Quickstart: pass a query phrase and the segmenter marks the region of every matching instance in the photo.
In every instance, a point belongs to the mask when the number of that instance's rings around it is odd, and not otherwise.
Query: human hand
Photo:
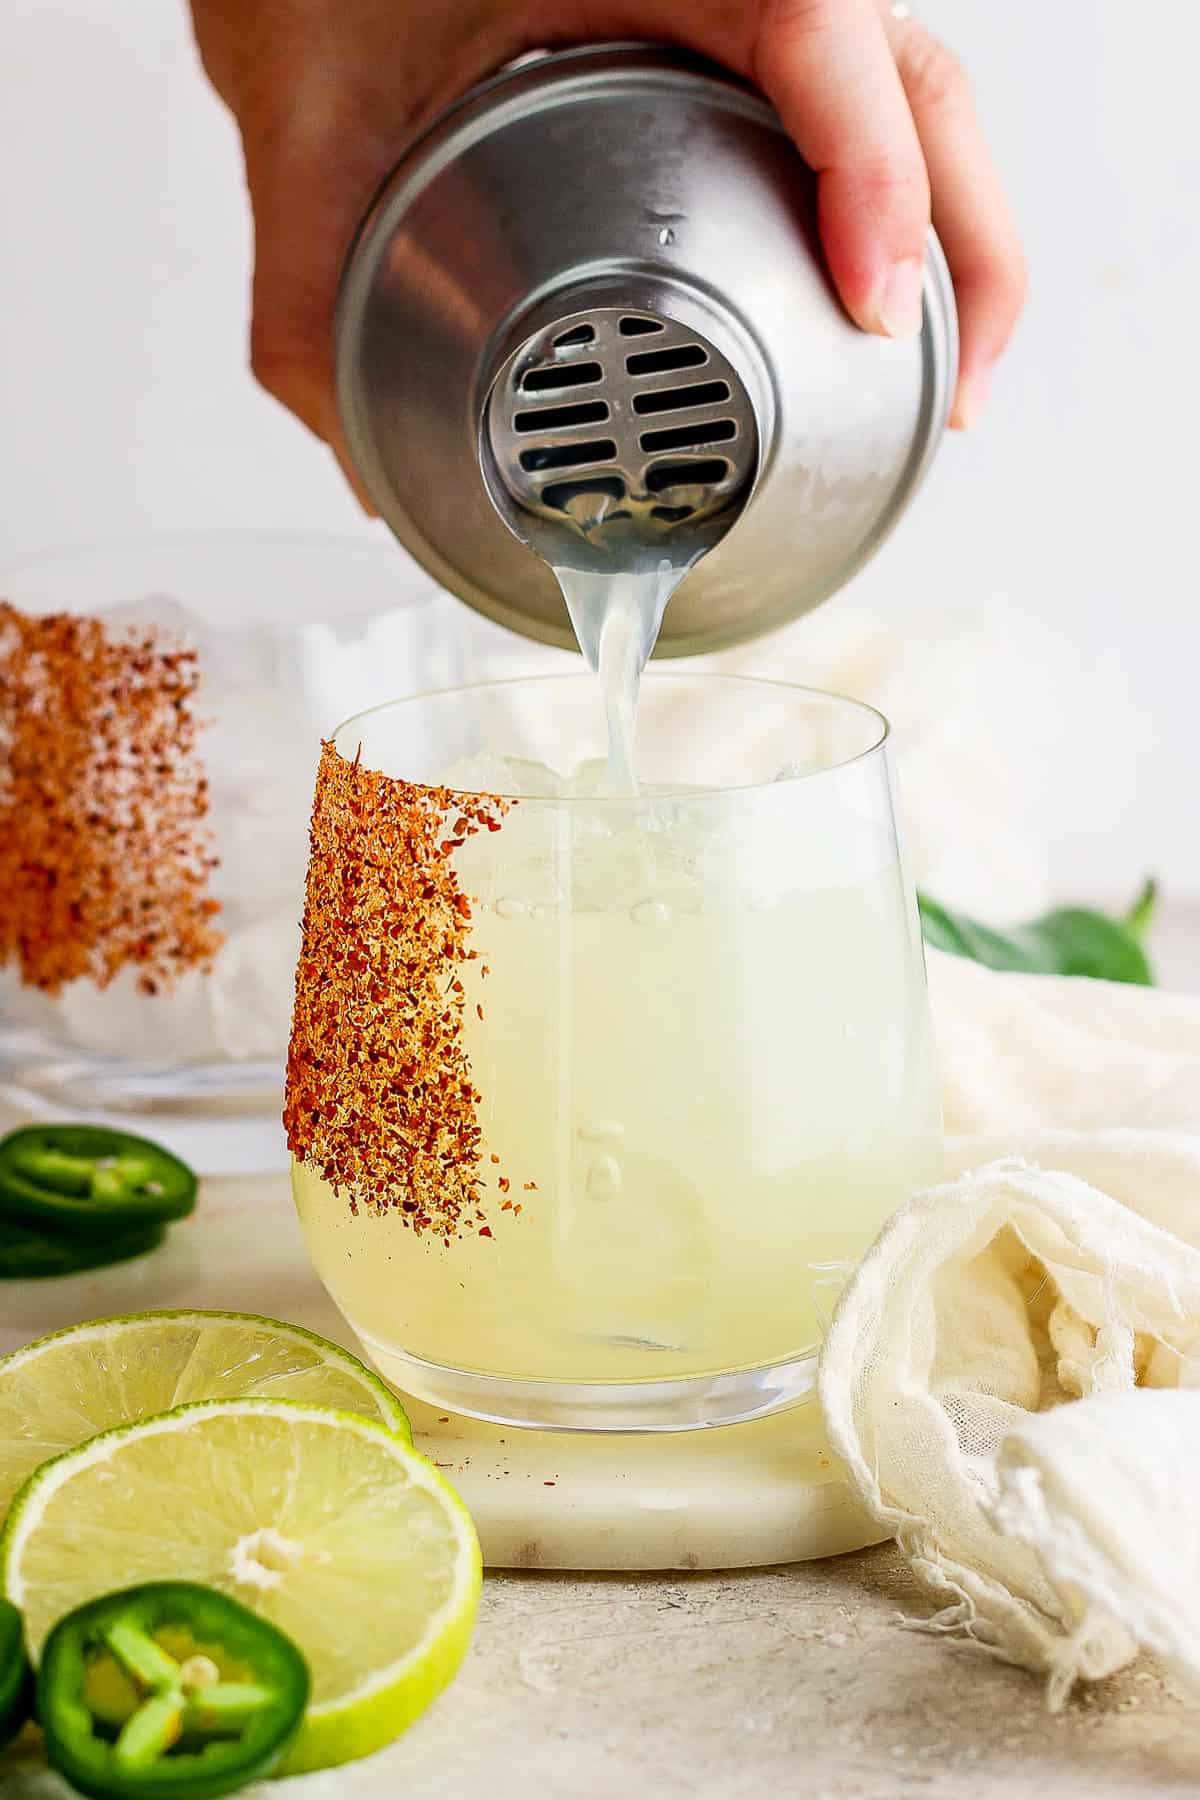
[[[830,273],[851,316],[866,330],[903,337],[919,329],[924,244],[932,213],[954,280],[960,323],[960,370],[950,424],[968,427],[979,415],[991,369],[1005,346],[1025,298],[1025,267],[1014,225],[974,112],[967,81],[957,62],[917,22],[880,0],[438,0],[430,8],[412,0],[191,0],[197,41],[206,70],[239,123],[256,230],[250,362],[259,382],[331,445],[364,503],[341,437],[334,396],[332,322],[339,276],[352,236],[377,187],[413,135],[468,86],[528,49],[627,38],[683,44],[757,83],[774,103],[802,155],[817,173],[819,228]]]

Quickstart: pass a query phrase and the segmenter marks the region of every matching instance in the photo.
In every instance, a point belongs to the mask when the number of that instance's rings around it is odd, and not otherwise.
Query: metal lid
[[[401,541],[439,581],[481,612],[531,637],[573,648],[566,608],[551,570],[510,532],[497,509],[496,459],[506,460],[508,498],[526,501],[505,380],[530,352],[590,325],[599,359],[578,339],[561,350],[567,366],[600,361],[614,457],[648,477],[646,434],[686,427],[684,414],[631,419],[639,383],[671,391],[670,372],[612,361],[625,318],[659,322],[679,353],[695,344],[729,391],[729,400],[694,414],[754,448],[752,457],[726,457],[741,516],[688,576],[667,607],[656,655],[705,653],[776,628],[838,589],[881,543],[918,483],[944,427],[956,373],[957,336],[952,290],[940,248],[931,234],[926,263],[924,328],[915,340],[887,340],[858,331],[843,310],[826,275],[816,233],[815,182],[765,100],[723,72],[669,48],[608,46],[525,59],[458,101],[413,145],[385,184],[360,232],[344,272],[335,334],[338,393],[348,447],[375,505]],[[716,460],[696,436],[682,454]],[[573,387],[565,401],[587,405],[585,388]],[[586,418],[563,435],[588,435]]]

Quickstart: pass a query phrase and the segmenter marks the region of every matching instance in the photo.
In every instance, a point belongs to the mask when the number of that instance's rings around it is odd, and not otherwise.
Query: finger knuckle
[[[1029,281],[1028,266],[1020,246],[1015,241],[1006,244],[981,261],[976,274],[977,285],[986,289],[993,297],[997,309],[1014,320],[1022,309],[1028,294]]]
[[[956,56],[937,40],[918,30],[911,35],[901,54],[901,72],[913,109],[934,111],[960,105],[970,98],[970,86],[966,70]]]
[[[930,212],[930,190],[927,170],[919,156],[908,157],[893,153],[860,163],[854,171],[853,188],[857,204],[874,215],[909,220],[918,239],[928,225]]]
[[[269,394],[294,411],[306,416],[314,375],[314,358],[311,352],[285,335],[281,335],[269,324],[252,326],[249,350],[250,369],[257,384]]]
[[[1002,290],[1014,320],[1024,308],[1028,299],[1030,282],[1028,265],[1023,253],[1018,248],[1007,265],[1005,279]]]
[[[283,399],[289,386],[294,367],[294,358],[279,347],[269,334],[255,331],[251,334],[249,358],[251,372],[259,386],[276,398]]]
[[[1023,254],[1018,250],[996,273],[996,288],[999,307],[1010,332],[1025,308],[1029,292],[1029,270]]]
[[[973,316],[981,322],[980,327],[994,354],[998,354],[1007,344],[1026,304],[1029,288],[1028,267],[1019,245],[1012,243],[979,257],[955,271],[955,285],[960,291],[960,304],[966,316]]]
[[[764,0],[762,15],[762,35],[772,42],[796,40],[818,35],[826,30],[830,24],[831,12],[829,0]]]

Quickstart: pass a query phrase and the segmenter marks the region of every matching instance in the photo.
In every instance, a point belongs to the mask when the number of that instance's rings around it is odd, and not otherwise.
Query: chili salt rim
[[[471,943],[473,909],[453,867],[454,852],[481,830],[498,831],[513,802],[491,795],[465,796],[383,775],[347,758],[328,740],[322,744],[313,808],[305,908],[286,1081],[285,1128],[292,1157],[312,1168],[355,1210],[396,1211],[416,1234],[493,1236],[482,1202],[489,1179],[507,1180],[483,1171],[484,1144],[464,1029],[465,990],[458,971],[480,955]]]

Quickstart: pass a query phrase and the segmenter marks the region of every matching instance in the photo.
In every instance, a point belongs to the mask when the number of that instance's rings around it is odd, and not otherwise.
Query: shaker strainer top
[[[744,505],[758,465],[758,430],[753,405],[738,369],[697,328],[660,314],[620,307],[594,307],[563,317],[530,338],[508,358],[492,385],[484,422],[483,469],[494,500],[515,534],[556,567],[636,568],[640,561],[685,567],[725,534]]]
[[[524,58],[452,105],[411,147],[385,184],[359,233],[343,275],[335,333],[337,389],[347,447],[375,506],[404,545],[441,583],[480,611],[525,634],[570,648],[576,643],[550,563],[611,567],[615,549],[628,567],[634,548],[681,565],[707,549],[667,605],[656,655],[705,653],[776,628],[838,589],[872,554],[906,506],[942,434],[956,377],[956,321],[948,270],[931,234],[926,259],[923,330],[914,340],[885,340],[855,328],[832,289],[818,243],[815,181],[765,99],[732,76],[675,48],[612,44]]]

